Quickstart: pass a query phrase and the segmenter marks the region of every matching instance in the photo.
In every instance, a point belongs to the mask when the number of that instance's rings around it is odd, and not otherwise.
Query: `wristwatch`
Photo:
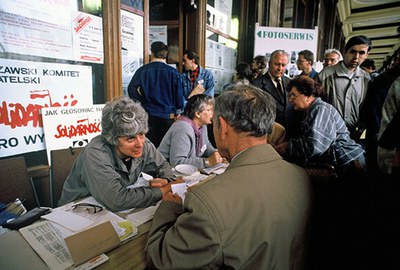
[[[207,158],[203,159],[205,160],[205,165],[206,167],[210,167],[210,163],[208,159]]]

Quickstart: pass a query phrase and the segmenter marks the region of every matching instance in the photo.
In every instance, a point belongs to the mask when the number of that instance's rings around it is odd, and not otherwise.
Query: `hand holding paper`
[[[203,94],[205,92],[205,88],[200,84],[197,84],[191,92],[188,97],[189,98],[195,95],[199,94]]]
[[[165,186],[168,185],[168,180],[159,178],[155,178],[155,179],[150,180],[150,187],[155,188],[153,187],[157,187],[160,188]]]

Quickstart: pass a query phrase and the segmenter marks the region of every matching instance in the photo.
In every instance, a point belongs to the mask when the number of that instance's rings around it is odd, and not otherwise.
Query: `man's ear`
[[[228,124],[226,120],[221,116],[218,117],[220,128],[221,133],[220,131],[221,140],[222,138],[223,140],[226,136],[228,131]]]

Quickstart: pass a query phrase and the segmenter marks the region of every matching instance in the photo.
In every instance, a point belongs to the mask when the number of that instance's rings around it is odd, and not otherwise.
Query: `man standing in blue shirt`
[[[182,75],[183,83],[183,91],[186,102],[191,96],[198,94],[204,94],[209,96],[214,97],[214,81],[213,74],[209,70],[202,68],[199,64],[199,57],[197,53],[191,50],[186,50],[183,55],[183,59],[182,63],[185,69]]]
[[[183,111],[184,103],[184,99],[182,89],[182,79],[178,71],[166,63],[168,52],[168,47],[163,43],[158,41],[151,44],[152,61],[137,70],[128,86],[128,93],[130,98],[138,100],[147,112],[149,116],[149,131],[146,135],[154,145],[158,147],[164,135],[177,117]]]

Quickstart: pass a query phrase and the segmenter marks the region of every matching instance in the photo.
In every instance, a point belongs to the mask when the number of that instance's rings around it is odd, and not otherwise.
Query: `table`
[[[25,269],[36,270],[49,269],[46,265],[29,245],[27,241],[22,236],[18,231],[11,231],[0,235],[0,269]],[[144,269],[146,266],[145,252],[144,251],[148,233],[150,229],[152,222],[150,221],[138,227],[138,234],[125,242],[116,248],[106,253],[109,258],[108,261],[96,267],[95,269],[117,269],[121,270],[128,269]]]
[[[145,269],[146,265],[145,251],[144,250],[147,238],[147,236],[151,226],[151,220],[138,228],[138,234],[134,237],[125,243],[115,249],[108,252],[106,254],[109,258],[109,260],[95,268],[96,270],[99,269],[105,270],[106,269],[117,269],[121,270],[130,269]]]

